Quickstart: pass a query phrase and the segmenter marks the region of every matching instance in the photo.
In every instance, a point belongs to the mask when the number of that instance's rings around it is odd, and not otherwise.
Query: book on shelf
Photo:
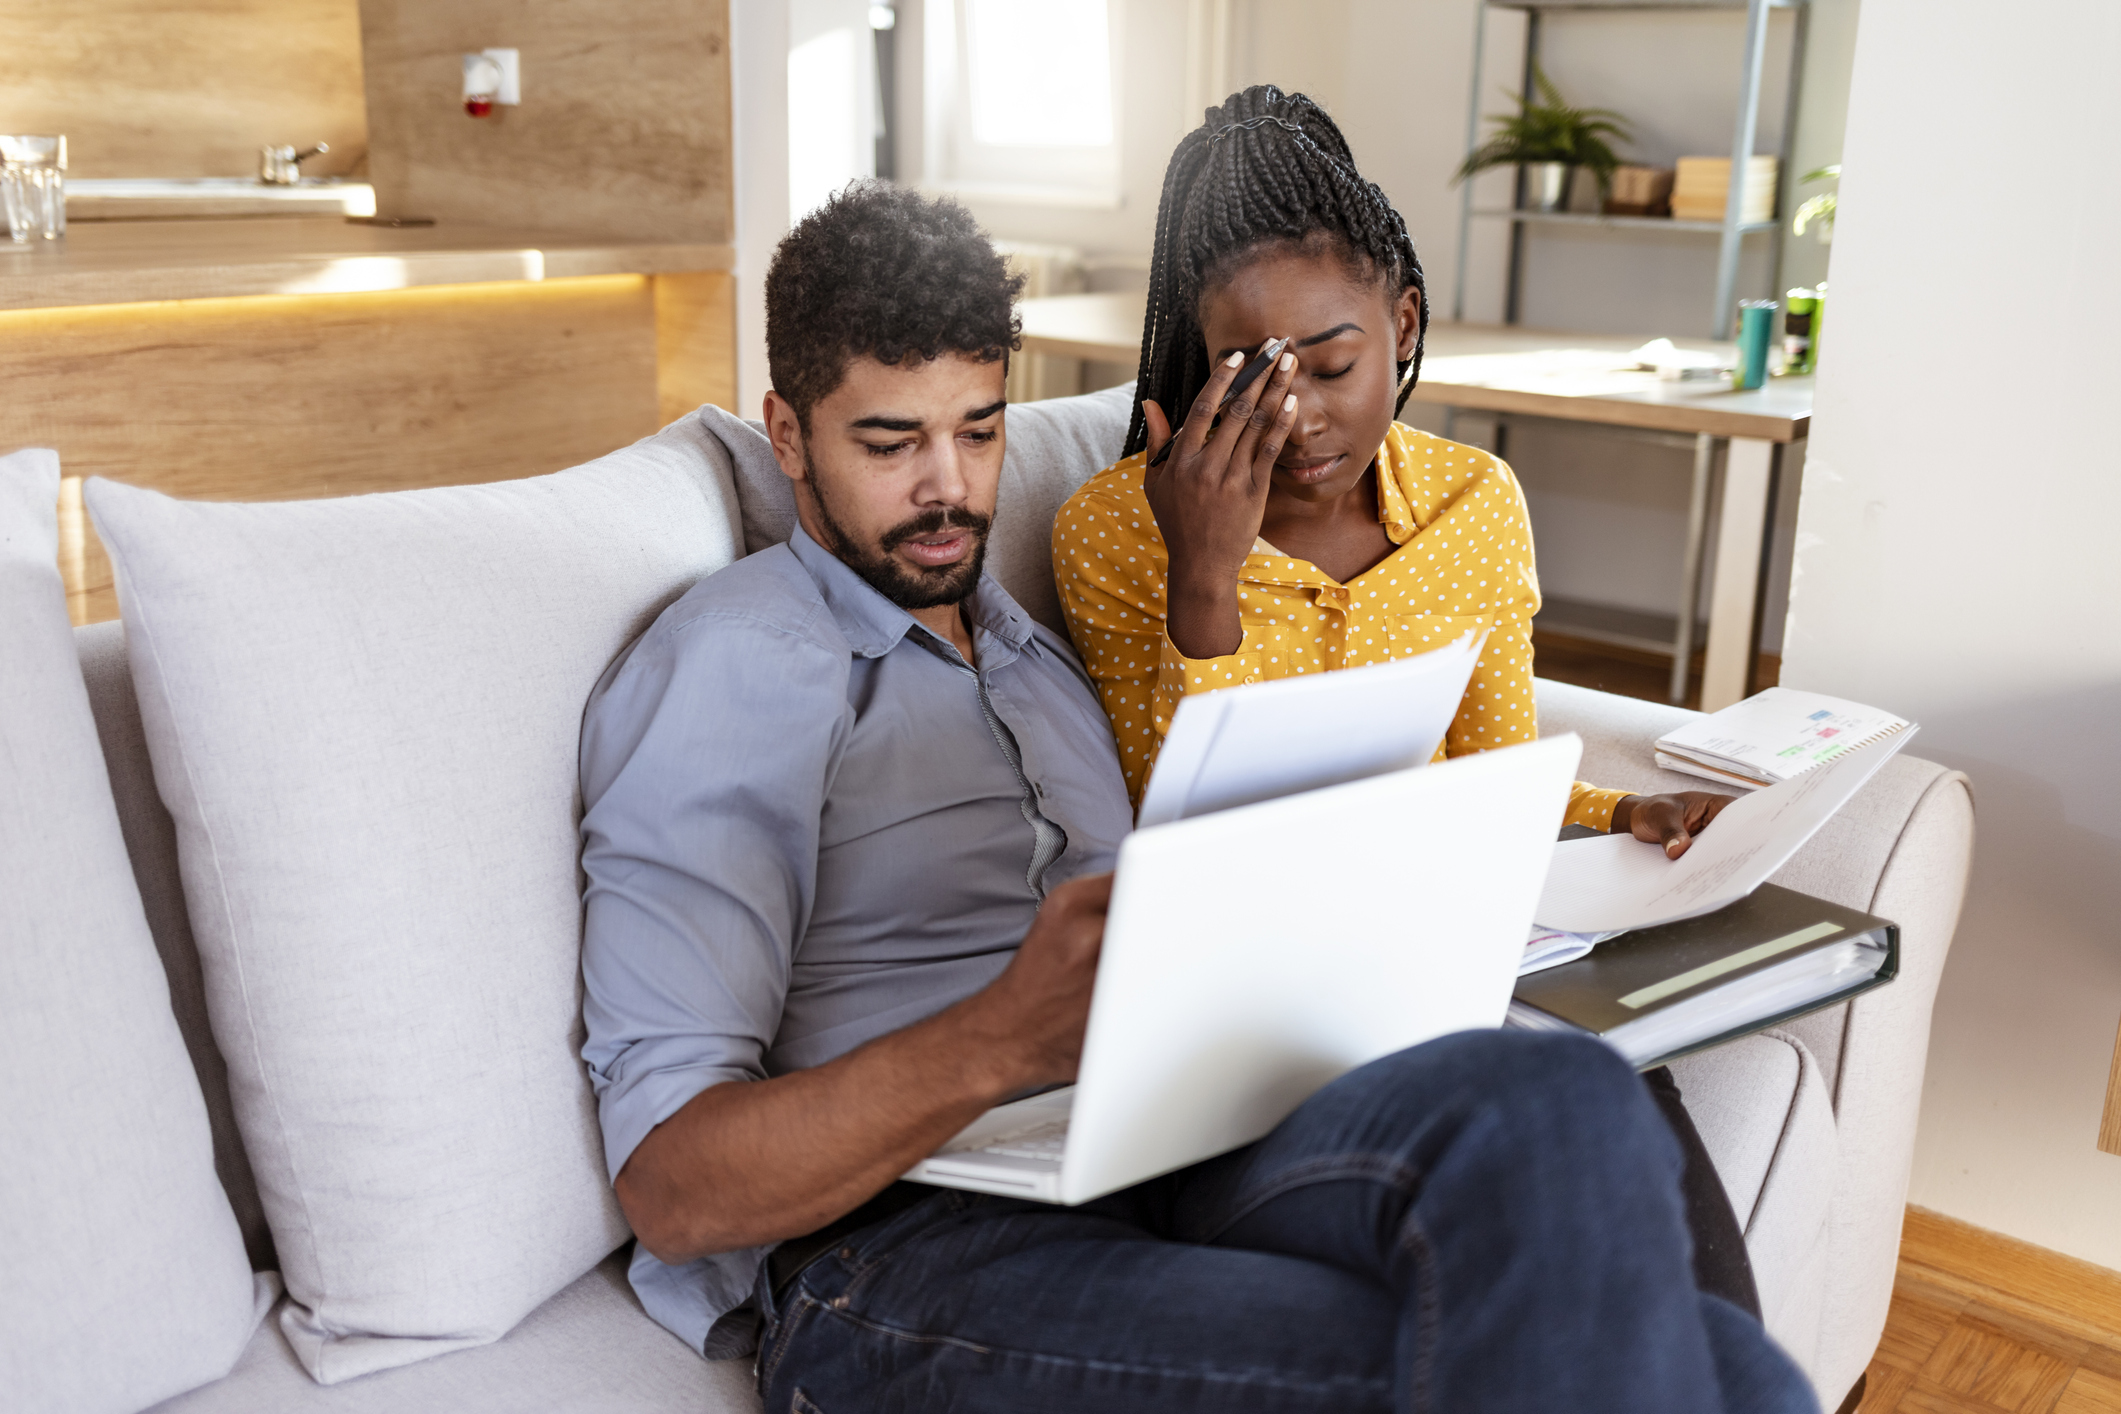
[[[1587,956],[1520,977],[1504,1024],[1515,1029],[1596,1034],[1640,1070],[1741,1037],[1850,998],[1893,979],[1898,969],[1898,927],[1892,922],[1772,884],[1763,884],[1743,898],[1715,912],[1629,933],[1598,945]]]
[[[1776,686],[1714,714],[1694,719],[1655,742],[1656,762],[1662,767],[1749,791],[1782,783],[1842,754],[1911,730],[1912,723],[1887,711],[1817,693]]]
[[[1732,166],[1730,157],[1682,157],[1676,161],[1674,185],[1669,200],[1674,218],[1720,222],[1725,218]],[[1750,158],[1744,172],[1740,219],[1743,224],[1756,224],[1773,220],[1779,175],[1779,158],[1763,155]]]

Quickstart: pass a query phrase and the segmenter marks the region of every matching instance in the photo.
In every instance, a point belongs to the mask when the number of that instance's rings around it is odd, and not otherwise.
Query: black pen
[[[1225,408],[1271,367],[1290,342],[1288,337],[1268,342],[1239,372],[1219,404],[1208,428],[1211,435]],[[1168,458],[1183,428],[1182,423],[1147,465],[1152,468],[1159,466]]]

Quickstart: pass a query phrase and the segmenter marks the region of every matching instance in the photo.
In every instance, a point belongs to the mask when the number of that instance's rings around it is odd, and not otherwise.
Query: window
[[[1116,206],[1118,181],[1115,57],[1109,0],[927,0],[925,59],[931,184],[974,194],[1077,205]]]

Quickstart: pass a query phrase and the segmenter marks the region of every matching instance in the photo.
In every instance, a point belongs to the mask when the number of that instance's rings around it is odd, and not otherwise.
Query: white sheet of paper
[[[1543,927],[1577,933],[1644,928],[1712,912],[1746,896],[1776,871],[1917,732],[1915,727],[1831,759],[1790,780],[1732,801],[1678,861],[1668,860],[1659,846],[1619,834],[1557,843],[1536,916]]]
[[[1189,697],[1181,701],[1143,797],[1137,825],[1142,828],[1427,763],[1444,740],[1485,643],[1484,632],[1409,659],[1348,670],[1289,678]]]
[[[1535,925],[1531,929],[1518,971],[1520,977],[1572,962],[1590,954],[1597,944],[1616,934],[1609,933],[1587,934],[1567,933]]]

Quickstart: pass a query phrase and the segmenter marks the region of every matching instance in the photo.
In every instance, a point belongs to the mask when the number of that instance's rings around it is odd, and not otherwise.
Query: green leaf
[[[1532,77],[1541,101],[1533,101],[1527,94],[1504,92],[1520,107],[1517,113],[1487,115],[1493,129],[1488,141],[1469,153],[1454,177],[1454,184],[1490,168],[1537,162],[1557,161],[1589,167],[1597,174],[1602,190],[1609,188],[1611,174],[1621,161],[1605,138],[1632,143],[1627,118],[1609,108],[1572,108],[1540,66],[1534,65]]]

